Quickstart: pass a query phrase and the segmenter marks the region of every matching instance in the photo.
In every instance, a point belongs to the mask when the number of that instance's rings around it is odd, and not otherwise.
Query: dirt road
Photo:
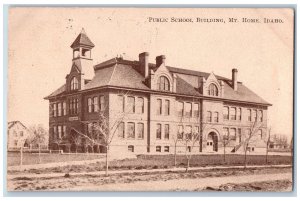
[[[291,186],[292,176],[292,167],[254,167],[245,169],[241,168],[210,168],[192,169],[188,172],[181,170],[162,170],[116,171],[111,172],[108,177],[101,172],[88,172],[64,174],[60,173],[58,175],[44,174],[22,174],[8,175],[7,180],[7,184],[8,190],[25,191],[37,190],[50,191],[131,191],[192,191],[194,190],[201,191],[207,187],[216,189],[222,185],[230,183],[237,184],[233,190],[237,189],[246,190],[251,190],[251,188],[241,188],[241,184],[251,187],[253,183],[266,182],[267,188],[262,184],[257,184],[263,188],[258,187],[257,189],[264,189],[274,191],[282,189],[284,191]]]
[[[281,174],[254,175],[237,176],[231,177],[217,177],[213,178],[191,179],[170,180],[164,181],[153,181],[149,182],[147,181],[143,181],[131,183],[115,184],[95,185],[89,186],[91,185],[78,186],[68,189],[68,191],[129,191],[179,191],[177,190],[184,191],[191,191],[195,189],[202,189],[206,187],[217,187],[223,184],[231,183],[238,184],[256,182],[267,181],[284,180],[288,180],[292,181],[292,173],[283,173]]]

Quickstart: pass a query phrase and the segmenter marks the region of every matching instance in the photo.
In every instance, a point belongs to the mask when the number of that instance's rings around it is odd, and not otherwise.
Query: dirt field
[[[219,192],[219,185],[235,182],[244,183],[251,181],[256,182],[279,180],[287,180],[291,181],[292,177],[292,168],[280,168],[258,168],[238,169],[230,169],[226,170],[222,169],[217,169],[196,171],[190,171],[186,173],[182,171],[174,172],[167,172],[135,173],[111,174],[108,178],[103,175],[89,175],[87,172],[85,175],[75,176],[71,174],[59,177],[55,177],[33,178],[29,175],[25,177],[17,177],[8,181],[8,189],[11,190],[23,191],[30,190],[53,190],[57,191],[72,190],[95,190],[99,191],[116,190],[136,190],[139,186],[143,186],[145,189],[137,189],[139,190],[159,189],[164,190],[178,190],[199,191],[206,190],[210,187]],[[251,190],[245,187],[245,191]],[[237,187],[233,187],[233,190],[238,189]],[[238,177],[247,177],[242,179]],[[177,188],[174,184],[178,185]],[[261,190],[265,189],[261,187]],[[278,185],[281,184],[279,181]]]
[[[237,184],[231,183],[223,184],[218,187],[207,187],[200,189],[194,189],[194,191],[234,191],[243,192],[247,191],[256,192],[277,192],[275,191],[281,192],[285,192],[292,191],[292,181],[288,180],[281,180],[269,181],[257,182],[247,183]]]

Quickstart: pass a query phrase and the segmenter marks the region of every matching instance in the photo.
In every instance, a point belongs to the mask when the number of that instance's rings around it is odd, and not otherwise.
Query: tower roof
[[[73,43],[72,42],[71,48],[74,48],[80,46],[84,46],[93,47],[95,46],[88,37],[85,32],[83,28],[82,29],[81,33],[77,36],[77,37]]]

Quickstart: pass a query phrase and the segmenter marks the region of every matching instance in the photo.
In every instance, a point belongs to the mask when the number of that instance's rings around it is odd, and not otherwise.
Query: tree
[[[94,145],[103,146],[106,148],[106,176],[108,176],[108,161],[109,151],[110,145],[113,139],[117,129],[120,124],[123,120],[124,118],[124,114],[119,117],[115,119],[115,121],[110,124],[111,123],[108,116],[105,112],[101,111],[98,112],[98,117],[97,121],[92,124],[93,130],[94,131],[90,134],[85,135],[85,134],[81,132],[74,128],[71,128],[75,131],[83,138],[87,140],[89,142]]]
[[[180,121],[180,124],[177,126],[181,126],[182,130],[178,130],[175,134],[172,135],[172,139],[174,144],[174,166],[176,169],[177,161],[177,145],[180,139],[181,141],[183,138],[183,122],[182,124],[183,114]]]
[[[38,146],[39,154],[39,163],[41,163],[41,145],[44,144],[46,139],[47,133],[46,129],[40,124],[36,125],[32,125],[29,129],[29,130],[31,137],[31,144],[36,145]]]
[[[271,127],[270,129],[269,127],[268,132],[265,138],[266,146],[266,155],[265,156],[266,164],[268,164],[268,157],[269,147],[271,140],[270,141],[271,133]]]
[[[226,147],[230,142],[229,132],[228,131],[227,136],[225,132],[222,137],[223,151],[223,161],[225,164],[226,160]]]
[[[78,146],[80,146],[81,142],[81,136],[76,133],[75,133],[71,135],[72,140],[75,145],[75,152],[77,155],[78,150]]]
[[[243,144],[244,150],[244,168],[246,168],[247,164],[247,152],[250,151],[250,147],[248,146],[253,142],[257,140],[255,139],[257,135],[258,131],[262,126],[263,125],[256,121],[254,122],[250,122],[250,126],[249,127],[248,132],[245,136]]]
[[[108,176],[108,170],[109,152],[111,143],[119,126],[123,121],[126,113],[126,109],[130,107],[124,106],[124,107],[122,111],[115,113],[114,117],[113,118],[109,118],[108,105],[102,109],[98,109],[98,117],[92,124],[88,122],[81,122],[84,124],[91,127],[93,132],[85,134],[79,131],[75,128],[71,128],[79,135],[89,143],[93,145],[102,146],[104,146],[106,150],[106,176]],[[119,95],[124,98],[127,93],[123,94]]]
[[[172,135],[172,139],[174,144],[174,166],[176,169],[177,161],[177,144],[180,138],[180,134],[181,135],[179,132],[179,130],[176,134]]]
[[[198,140],[199,143],[200,138],[200,134],[199,130],[197,131],[193,130],[195,131],[189,130],[191,131],[187,131],[184,136],[185,148],[185,155],[187,160],[186,171],[187,172],[188,172],[190,164],[190,161],[192,157],[192,152],[195,145]]]

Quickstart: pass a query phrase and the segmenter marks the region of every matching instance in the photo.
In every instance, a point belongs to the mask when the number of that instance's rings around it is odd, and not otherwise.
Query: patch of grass
[[[27,177],[17,177],[12,180],[22,180],[31,181],[34,179]]]
[[[72,161],[79,161],[88,160],[99,159],[105,157],[102,155],[98,155],[81,153],[76,155],[77,154],[70,154],[72,155],[65,154],[51,153],[53,154],[46,153],[42,153],[41,158],[41,162],[42,164],[49,163],[63,162]],[[28,165],[39,164],[39,157],[37,153],[23,153],[23,165]],[[19,165],[20,163],[20,153],[18,152],[8,152],[7,159],[7,164],[8,166],[12,166]]]

